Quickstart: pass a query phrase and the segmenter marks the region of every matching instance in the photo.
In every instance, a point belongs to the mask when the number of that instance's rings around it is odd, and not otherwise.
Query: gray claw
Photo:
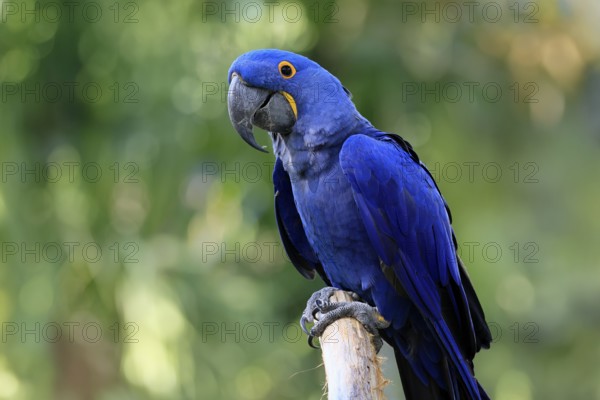
[[[306,324],[314,322],[317,320],[316,316],[319,311],[325,306],[329,303],[329,299],[331,296],[337,289],[330,287],[326,287],[316,292],[308,299],[306,307],[303,312],[300,320],[300,324],[303,331],[308,335],[310,335],[310,331],[307,329]],[[309,336],[309,345],[313,348],[312,341]]]
[[[309,335],[309,331],[306,326],[306,323],[311,321],[303,315],[300,320],[300,324],[302,329],[305,334]]]
[[[381,316],[375,307],[361,301],[359,296],[355,293],[349,292],[352,297],[355,301],[351,302],[335,303],[330,303],[329,298],[337,289],[330,287],[326,287],[314,293],[307,302],[307,305],[300,320],[300,324],[303,330],[308,336],[308,343],[310,347],[317,348],[313,343],[314,337],[320,337],[328,326],[337,320],[343,318],[353,318],[359,321],[373,337],[373,343],[377,353],[381,349],[383,342],[377,330],[389,327],[390,323]],[[306,323],[315,322],[310,331],[306,328]],[[317,320],[317,313],[321,313],[321,319]]]
[[[313,343],[314,338],[315,336],[309,334],[308,337],[308,345],[312,348],[317,349],[320,347],[315,346]]]

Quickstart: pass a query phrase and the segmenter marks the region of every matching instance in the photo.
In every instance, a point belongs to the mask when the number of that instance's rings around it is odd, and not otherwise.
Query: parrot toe
[[[310,333],[306,326],[307,323],[313,323],[316,319],[316,314],[325,306],[329,304],[329,299],[337,289],[330,287],[324,287],[311,295],[307,302],[306,308],[304,310],[301,317],[300,322],[302,329],[308,336]],[[312,343],[309,336],[309,343],[313,348]]]
[[[377,353],[381,349],[383,342],[378,332],[379,329],[383,329],[389,327],[390,323],[383,318],[376,308],[364,302],[360,302],[360,298],[354,293],[350,293],[355,301],[351,302],[342,302],[332,303],[328,300],[337,289],[330,287],[326,287],[314,293],[308,301],[300,322],[303,330],[308,334],[308,343],[311,347],[316,348],[313,343],[314,338],[322,336],[326,328],[332,323],[343,318],[353,318],[360,322],[373,337],[373,343]],[[306,322],[316,322],[309,332],[306,327]]]

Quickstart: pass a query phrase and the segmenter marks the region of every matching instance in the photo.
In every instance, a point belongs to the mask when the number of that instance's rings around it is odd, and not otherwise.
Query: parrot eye
[[[285,79],[289,79],[295,75],[296,74],[296,70],[292,64],[287,61],[283,61],[279,63],[279,71],[283,78]]]

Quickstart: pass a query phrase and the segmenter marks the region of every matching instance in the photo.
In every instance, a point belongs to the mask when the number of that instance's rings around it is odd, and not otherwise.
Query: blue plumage
[[[432,177],[408,143],[398,136],[379,131],[358,113],[347,92],[336,78],[317,64],[301,56],[278,50],[261,50],[244,54],[234,62],[229,73],[230,79],[242,79],[245,85],[291,96],[297,108],[297,117],[288,133],[270,132],[277,160],[274,172],[276,217],[283,243],[293,263],[303,276],[310,278],[318,273],[328,285],[355,292],[380,312],[392,325],[381,333],[385,340],[394,347],[406,396],[410,399],[479,399],[488,397],[474,378],[472,360],[481,347],[489,347],[491,337],[480,304],[457,254],[449,210]],[[295,74],[289,77],[280,69],[283,61],[295,66]],[[268,109],[269,96],[260,107]]]

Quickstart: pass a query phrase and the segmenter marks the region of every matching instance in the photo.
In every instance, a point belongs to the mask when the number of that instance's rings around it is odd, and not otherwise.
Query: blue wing
[[[275,195],[275,211],[278,228],[285,249],[292,263],[303,276],[308,279],[313,279],[316,271],[327,284],[331,285],[325,274],[321,264],[308,241],[298,212],[294,200],[290,178],[286,171],[284,170],[282,161],[277,158],[273,173],[273,179]]]
[[[406,142],[396,135],[378,133],[370,136],[360,134],[349,137],[344,144],[340,154],[341,166],[352,187],[354,197],[370,240],[380,258],[386,276],[398,289],[400,295],[409,299],[416,308],[421,318],[416,323],[423,326],[433,338],[433,348],[426,338],[421,341],[423,348],[418,350],[427,353],[428,359],[422,355],[414,355],[414,349],[401,349],[421,379],[425,381],[422,370],[426,371],[442,385],[452,385],[447,390],[456,396],[465,389],[472,399],[480,399],[479,385],[473,376],[471,361],[481,346],[488,347],[491,337],[479,302],[457,255],[449,211],[432,177]],[[449,377],[440,375],[440,363],[447,363],[453,368],[448,368]],[[462,391],[453,384],[458,376]]]

